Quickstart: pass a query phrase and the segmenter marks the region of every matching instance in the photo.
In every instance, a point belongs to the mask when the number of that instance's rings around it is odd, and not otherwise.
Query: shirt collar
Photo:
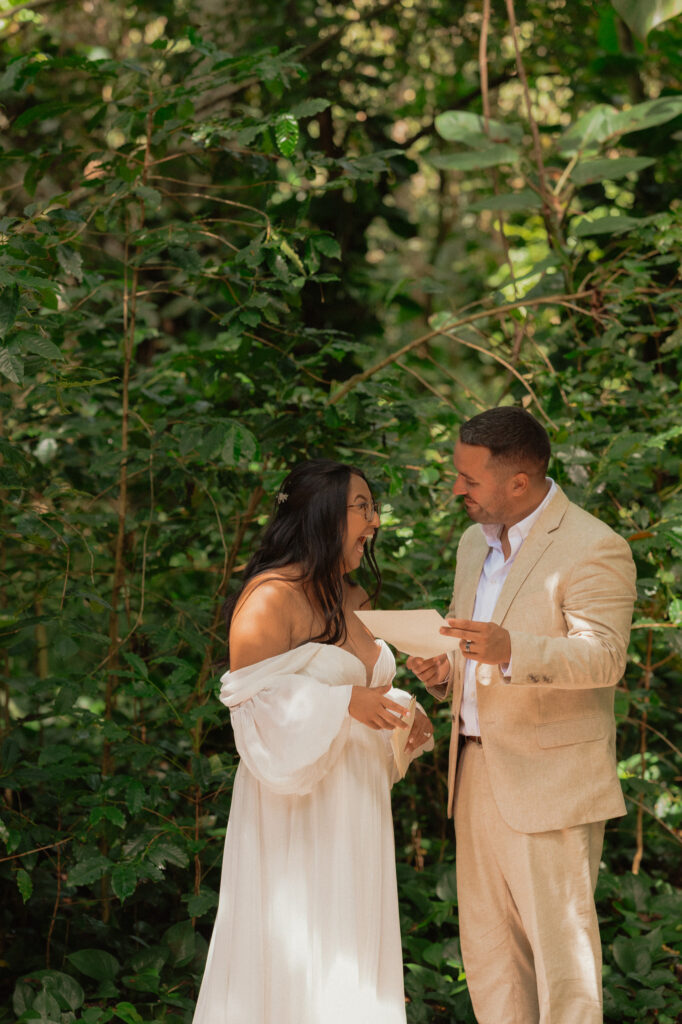
[[[544,509],[548,505],[558,488],[553,478],[545,477],[546,481],[551,485],[541,504],[522,520],[510,527],[508,531],[508,536],[512,557],[514,556]],[[502,529],[502,524],[480,524],[482,531],[489,546],[501,550],[500,536]]]

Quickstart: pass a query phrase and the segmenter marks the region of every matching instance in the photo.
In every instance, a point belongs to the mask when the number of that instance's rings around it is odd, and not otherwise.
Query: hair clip
[[[276,500],[279,506],[288,500],[289,495],[285,492],[281,491],[277,493]]]

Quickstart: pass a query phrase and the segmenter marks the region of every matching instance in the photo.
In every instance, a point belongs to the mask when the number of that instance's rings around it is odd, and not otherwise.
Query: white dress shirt
[[[549,489],[541,504],[525,518],[508,529],[508,539],[511,551],[509,557],[505,560],[500,537],[503,524],[479,524],[489,545],[489,551],[484,563],[477,589],[472,619],[476,621],[490,621],[498,598],[513,563],[523,543],[542,511],[550,501],[557,489],[555,482],[546,477]],[[461,734],[469,736],[480,736],[475,677],[477,662],[467,658],[464,676],[459,728]],[[504,675],[511,678],[511,661],[508,665],[500,666]]]

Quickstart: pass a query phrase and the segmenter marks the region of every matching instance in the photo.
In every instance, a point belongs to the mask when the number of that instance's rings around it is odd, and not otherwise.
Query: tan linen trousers
[[[560,830],[528,834],[514,831],[502,819],[490,789],[483,747],[470,742],[463,745],[459,759],[455,798],[455,820],[460,939],[469,990],[478,1024],[602,1024],[601,949],[594,894],[603,841],[604,821]]]

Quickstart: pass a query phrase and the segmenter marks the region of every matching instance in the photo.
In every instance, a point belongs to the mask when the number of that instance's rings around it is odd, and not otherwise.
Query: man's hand
[[[414,656],[408,657],[406,664],[407,668],[414,672],[423,683],[428,687],[435,687],[444,683],[448,678],[450,666],[446,653],[429,659],[424,659]]]
[[[465,658],[488,664],[505,665],[511,660],[511,639],[508,631],[495,623],[447,618],[448,626],[440,629],[441,634],[448,636],[460,638],[460,650]]]

